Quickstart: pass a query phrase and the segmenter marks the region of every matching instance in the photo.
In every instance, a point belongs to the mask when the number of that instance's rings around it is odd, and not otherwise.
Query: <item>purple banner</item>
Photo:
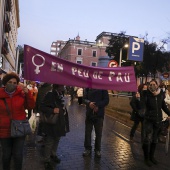
[[[111,67],[107,68],[99,67],[91,67],[83,65],[70,62],[44,52],[29,46],[25,44],[24,49],[24,78],[27,80],[45,82],[53,84],[59,84],[73,86],[83,87],[87,87],[97,89],[115,90],[122,91],[137,91],[137,87],[134,69],[132,66],[126,67]]]

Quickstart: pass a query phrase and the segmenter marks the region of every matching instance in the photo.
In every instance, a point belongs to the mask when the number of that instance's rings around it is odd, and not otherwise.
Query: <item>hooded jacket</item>
[[[26,118],[26,114],[25,109],[33,109],[35,106],[35,102],[32,95],[31,94],[29,90],[28,93],[24,93],[20,87],[17,87],[16,91],[10,96],[10,95],[5,92],[5,88],[3,87],[1,88],[0,89],[0,138],[9,138],[10,136],[10,123],[11,119],[18,120],[25,120]],[[10,112],[10,116],[7,110],[6,106],[4,102],[4,98],[6,101]]]

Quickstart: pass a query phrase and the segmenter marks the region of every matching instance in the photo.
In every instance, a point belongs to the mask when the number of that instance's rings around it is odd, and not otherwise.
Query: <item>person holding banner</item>
[[[92,89],[86,88],[88,89],[85,89],[83,100],[86,105],[86,110],[85,129],[85,137],[84,144],[85,150],[83,153],[83,155],[84,157],[92,155],[91,154],[92,147],[91,144],[91,134],[94,126],[96,136],[95,141],[95,149],[94,147],[96,157],[99,158],[101,157],[101,152],[100,154],[101,148],[101,142],[103,125],[104,115],[105,106],[108,105],[109,101],[108,91],[106,90]]]
[[[14,162],[14,169],[17,170],[22,170],[23,156],[24,145],[25,139],[26,136],[18,137],[11,137],[11,119],[16,120],[25,120],[26,118],[26,114],[25,109],[33,109],[35,106],[35,102],[31,93],[24,85],[24,84],[20,83],[20,80],[17,74],[13,72],[9,73],[8,73],[2,78],[2,83],[5,87],[0,88],[0,139],[2,150],[2,162],[3,170],[9,170],[10,168],[10,163],[13,156]]]

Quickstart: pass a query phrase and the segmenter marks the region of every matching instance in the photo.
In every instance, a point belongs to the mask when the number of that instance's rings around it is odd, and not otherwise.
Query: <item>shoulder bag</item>
[[[11,119],[11,137],[20,137],[24,136],[29,135],[32,133],[30,125],[27,119],[23,120],[15,120]],[[10,112],[9,108],[5,99],[4,98],[4,102],[6,106],[7,111],[9,116],[11,115]]]
[[[42,123],[52,124],[56,124],[58,119],[59,114],[52,114],[48,117],[44,114],[46,113],[41,113],[40,119]]]

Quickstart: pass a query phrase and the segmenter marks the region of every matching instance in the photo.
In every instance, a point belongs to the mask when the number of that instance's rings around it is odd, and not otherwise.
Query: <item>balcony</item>
[[[12,8],[12,1],[10,0],[6,0],[6,11],[11,12]]]
[[[8,43],[5,39],[4,42],[2,46],[1,52],[3,55],[7,55],[9,52]]]
[[[4,25],[4,31],[5,33],[9,33],[11,30],[11,28],[9,18],[7,13],[5,14]]]

